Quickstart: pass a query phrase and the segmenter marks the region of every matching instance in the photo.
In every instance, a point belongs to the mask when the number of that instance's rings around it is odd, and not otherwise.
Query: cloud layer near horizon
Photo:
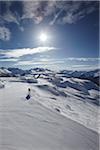
[[[0,54],[6,57],[11,58],[17,58],[27,55],[31,55],[35,54],[40,53],[51,51],[57,49],[53,47],[38,47],[36,48],[24,48],[20,49],[6,50],[0,50]]]
[[[100,67],[99,66],[99,64],[100,58],[82,58],[84,57],[77,58],[73,57],[63,58],[56,59],[49,57],[48,56],[44,58],[42,55],[47,51],[43,51],[41,48],[42,51],[40,53],[40,49],[35,48],[35,52],[34,49],[31,49],[31,52],[28,48],[27,52],[23,53],[23,49],[19,49],[19,54],[18,52],[16,56],[16,51],[15,49],[13,55],[11,50],[10,52],[9,50],[8,54],[7,51],[2,50],[2,54],[0,58],[1,65],[2,63],[6,63],[8,62],[14,65],[12,66],[15,67],[21,67],[26,66],[26,68],[29,67],[37,67],[35,66],[42,67],[53,68],[57,69],[57,68],[59,69],[60,67],[64,69],[64,68],[68,67],[66,68],[72,69],[70,68],[75,69],[83,69],[84,67],[84,69],[88,68],[87,69],[91,68],[91,69]],[[24,60],[22,56],[27,55],[29,55],[29,51],[30,51],[30,55],[32,55],[31,59],[28,59],[28,60],[24,58]],[[39,53],[39,55],[34,57],[34,54],[36,54]],[[47,49],[50,50],[54,50],[52,47],[51,49]]]

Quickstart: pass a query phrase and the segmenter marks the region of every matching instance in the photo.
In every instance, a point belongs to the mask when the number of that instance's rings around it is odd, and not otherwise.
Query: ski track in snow
[[[6,82],[5,88],[0,89],[0,150],[98,150],[99,148],[99,138],[98,133],[94,131],[89,129],[82,125],[74,121],[67,118],[69,116],[67,115],[72,115],[73,120],[76,114],[76,118],[79,117],[78,110],[76,113],[75,110],[73,100],[69,99],[69,100],[66,106],[67,110],[67,111],[62,110],[64,107],[61,100],[57,97],[49,93],[41,91],[42,90],[32,84],[16,82]],[[33,91],[31,100],[27,101],[25,99],[25,95],[26,97],[28,86],[29,88],[30,86]],[[81,108],[80,104],[83,104],[84,108],[82,109],[90,108],[90,112],[91,112],[91,108],[95,108],[89,104],[88,103],[89,107],[86,107],[84,102],[77,101],[77,105],[79,105],[81,110]],[[60,109],[61,111],[61,116],[55,109],[56,107]],[[67,102],[65,100],[66,98],[60,96],[60,98],[65,99],[64,100],[63,102]],[[53,101],[53,106],[51,102],[51,101]],[[48,97],[50,99],[47,101]],[[68,114],[66,114],[66,113],[68,110]],[[67,117],[62,116],[64,115],[67,116]],[[72,101],[72,103],[69,102]],[[57,102],[58,99],[58,104]],[[91,117],[90,120],[91,122]]]

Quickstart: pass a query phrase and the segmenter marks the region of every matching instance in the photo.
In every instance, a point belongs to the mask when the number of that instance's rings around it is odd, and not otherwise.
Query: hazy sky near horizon
[[[55,69],[77,69],[75,70],[84,69],[92,69],[97,68],[98,64],[99,56],[99,1],[34,1],[36,2],[28,1],[0,1],[0,66],[7,67],[18,67],[22,68],[43,67]],[[46,36],[46,40],[41,39],[41,33]]]

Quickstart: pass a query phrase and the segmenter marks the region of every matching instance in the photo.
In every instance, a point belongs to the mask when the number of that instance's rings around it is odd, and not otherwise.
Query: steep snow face
[[[68,150],[99,150],[99,137],[97,133],[67,118],[69,114],[69,116],[74,116],[70,119],[77,118],[81,119],[82,115],[84,120],[85,118],[84,111],[87,115],[87,119],[91,122],[94,116],[96,109],[95,105],[87,104],[73,98],[76,97],[70,97],[69,96],[67,100],[66,97],[62,95],[56,95],[51,91],[57,91],[58,93],[62,90],[58,87],[54,88],[53,84],[44,79],[38,79],[38,84],[32,84],[17,82],[9,82],[12,81],[17,81],[16,78],[6,79],[5,77],[5,88],[0,89],[0,150],[12,150],[16,149],[17,150]],[[30,100],[26,102],[25,98],[27,94],[27,89],[31,87],[31,94],[32,96]],[[64,106],[66,106],[66,112],[68,112],[67,117],[63,117],[64,110],[65,112]],[[72,89],[68,88],[69,92],[68,92],[70,96],[73,92]],[[87,127],[91,126],[89,123]],[[46,107],[42,106],[45,105]]]

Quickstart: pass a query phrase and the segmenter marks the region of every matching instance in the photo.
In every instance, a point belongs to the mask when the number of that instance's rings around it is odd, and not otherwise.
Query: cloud
[[[56,0],[48,1],[43,1],[40,0],[36,1],[22,1],[16,2],[16,6],[20,7],[21,11],[21,14],[18,8],[17,10],[17,7],[14,7],[14,2],[13,1],[7,2],[5,1],[6,6],[6,10],[1,17],[0,22],[2,23],[6,22],[10,23],[13,22],[17,24],[20,27],[22,20],[26,19],[30,19],[34,21],[34,23],[38,24],[42,22],[46,18],[48,18],[49,21],[48,21],[50,25],[52,25],[56,23],[59,24],[71,24],[75,23],[79,20],[83,18],[87,15],[91,13],[97,9],[99,4],[97,1],[54,1]],[[15,9],[14,8],[12,12],[12,10],[13,6]],[[2,5],[1,6],[2,8]]]
[[[19,59],[9,58],[7,59],[0,59],[0,62],[17,62],[18,60]]]
[[[9,41],[11,36],[11,33],[9,29],[5,27],[0,27],[0,40],[7,41]]]
[[[36,62],[32,61],[20,61],[16,63],[15,66],[24,66],[37,65],[43,65],[44,63],[43,62],[41,63],[40,61]]]
[[[21,26],[19,27],[20,31],[24,32],[24,27]]]
[[[18,8],[19,5],[17,3],[16,5],[18,5],[17,7],[14,6],[14,2],[12,1],[1,1],[0,6],[1,11],[0,12],[0,25],[4,26],[6,23],[10,23],[8,24],[13,23],[14,23],[18,25],[19,29],[22,31],[24,31],[24,28],[19,24],[21,24],[21,20],[20,13],[17,11],[20,10],[16,8]],[[21,1],[19,3],[21,6]]]
[[[86,64],[88,65],[72,65],[71,69],[72,67],[72,70],[91,70],[98,69],[100,67],[97,65],[92,65],[94,64],[90,65]]]
[[[29,1],[25,2],[24,0],[23,5],[24,13],[22,18],[25,19],[25,18],[29,18],[33,19],[35,23],[40,23],[44,18],[48,16],[53,16],[50,18],[54,18],[50,21],[50,25],[53,25],[55,23],[64,24],[68,23],[70,24],[74,23],[83,18],[87,15],[91,13],[97,9],[97,2],[79,1],[47,1],[43,2],[45,1],[27,2]],[[82,7],[83,6],[85,7]]]
[[[19,19],[18,21],[19,16],[17,12],[18,11],[14,11],[14,13],[11,9],[12,4],[13,6],[13,2],[11,1],[3,1],[5,2],[1,2],[1,6],[0,9],[1,7],[0,20],[3,20],[1,21],[6,22],[11,23],[11,22],[15,23],[19,25]]]
[[[25,48],[21,49],[7,50],[6,51],[0,50],[2,55],[4,55],[9,58],[12,58],[10,57],[14,58],[18,58],[22,56],[36,54],[37,53],[41,53],[51,51],[57,49],[53,47],[38,47],[36,48]]]
[[[69,62],[66,62],[66,58],[64,59],[51,59],[53,58],[46,59],[44,58],[40,59],[42,58],[38,59],[40,58],[33,60],[28,60],[22,61],[20,60],[15,63],[14,66],[19,66],[24,67],[22,66],[30,67],[28,66],[33,67],[38,67],[36,66],[41,67],[43,67],[55,69],[57,70],[58,68],[58,70],[61,69],[65,69],[65,68],[69,70],[71,69],[72,70],[88,70],[95,69],[99,68],[99,67],[98,63],[92,64],[89,62],[88,63],[84,62],[82,64],[78,62],[77,61],[80,61],[84,59],[84,60],[87,59],[85,60],[90,60],[95,61],[93,60],[98,60],[98,58],[87,58],[89,59],[85,58],[80,59],[76,58],[78,59],[74,58],[72,59],[68,58],[67,61],[71,61],[73,62],[67,63]],[[75,61],[76,59],[76,63],[75,64],[72,60],[74,59]]]
[[[22,68],[26,66],[27,67],[44,67],[58,69],[66,69],[64,68],[71,70],[69,69],[76,70],[84,70],[95,69],[99,68],[99,64],[98,62],[100,59],[98,58],[63,58],[57,59],[49,57],[48,58],[44,57],[35,57],[34,59],[34,57],[30,59],[27,60],[26,58],[22,59],[20,56],[20,58],[16,57],[18,58],[2,58],[2,56],[0,60],[1,64],[4,63],[7,65],[9,65],[9,63],[13,63],[13,66],[22,67]]]
[[[17,19],[17,18],[14,13],[13,13],[10,11],[8,11],[5,15],[4,13],[3,19],[7,22],[11,23],[11,22],[15,23],[19,25],[20,24],[18,20]]]
[[[40,1],[33,1],[35,2],[31,1],[23,1],[23,14],[21,18],[22,20],[25,19],[31,19],[37,24],[41,22],[43,20],[44,16],[42,5],[42,2]]]
[[[69,58],[65,58],[65,60],[76,61],[85,61],[83,62],[90,61],[99,61],[100,59],[100,58],[84,58],[80,57],[80,58],[71,57]]]
[[[71,3],[67,2],[67,6],[66,4],[64,8],[63,7],[63,12],[64,12],[61,17],[60,16],[57,20],[56,19],[54,23],[56,23],[56,22],[60,24],[68,24],[66,23],[71,24],[76,23],[77,21],[83,18],[87,15],[91,13],[97,9],[97,2],[92,3],[91,1],[90,3],[87,1],[74,1]]]
[[[30,61],[29,60],[27,61],[19,61],[14,65],[19,66],[20,66],[27,65],[25,66],[34,65],[55,65],[64,63],[64,61],[62,60],[56,60],[48,59],[50,60],[45,59],[41,59],[37,61],[32,61],[34,60]]]

